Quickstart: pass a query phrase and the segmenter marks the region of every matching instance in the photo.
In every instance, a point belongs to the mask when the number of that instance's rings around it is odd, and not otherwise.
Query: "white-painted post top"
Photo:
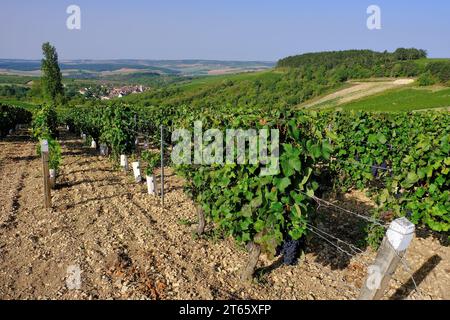
[[[138,170],[140,166],[140,162],[138,161],[132,163],[133,169],[134,167],[137,171]]]
[[[413,238],[415,230],[415,225],[408,220],[404,217],[402,217],[393,221],[390,225],[387,231],[387,236],[388,240],[394,249],[398,251],[402,251],[406,250],[409,246]]]
[[[48,154],[49,150],[48,141],[46,140],[42,140],[41,143],[41,152],[47,152]]]
[[[128,162],[127,160],[127,156],[125,155],[121,155],[120,158],[121,166],[126,166]]]

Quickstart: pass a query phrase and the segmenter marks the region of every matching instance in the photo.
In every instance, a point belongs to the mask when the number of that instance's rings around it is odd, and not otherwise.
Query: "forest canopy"
[[[337,77],[342,81],[349,79],[356,79],[374,77],[412,77],[420,75],[423,71],[423,67],[413,61],[428,57],[426,50],[412,48],[408,49],[400,48],[393,52],[378,52],[370,50],[357,50],[335,51],[315,53],[308,53],[300,55],[292,56],[279,60],[277,66],[279,68],[291,68],[321,70],[325,72],[333,70]]]
[[[369,68],[376,66],[383,65],[400,61],[406,61],[422,59],[427,57],[427,53],[425,50],[412,48],[411,49],[399,48],[395,52],[391,53],[387,51],[382,52],[378,52],[370,50],[356,50],[334,51],[314,53],[308,53],[300,55],[292,56],[282,59],[278,61],[278,67],[289,67],[296,68],[308,66],[324,67],[328,70],[341,66],[353,66],[358,65],[362,67]]]

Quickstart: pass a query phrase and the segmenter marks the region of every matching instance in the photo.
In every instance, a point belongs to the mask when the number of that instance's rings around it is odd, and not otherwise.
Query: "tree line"
[[[426,50],[411,48],[412,49],[398,48],[395,52],[391,53],[387,51],[382,52],[378,52],[370,50],[356,50],[334,51],[314,53],[307,53],[305,54],[292,56],[279,60],[277,66],[280,67],[292,67],[296,68],[308,66],[313,66],[317,68],[324,67],[328,70],[338,67],[345,66],[349,67],[360,66],[364,68],[371,68],[375,66],[385,65],[400,61],[410,61],[428,57]]]

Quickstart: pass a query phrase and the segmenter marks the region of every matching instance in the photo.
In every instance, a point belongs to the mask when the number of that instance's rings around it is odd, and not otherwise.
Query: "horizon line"
[[[271,63],[275,63],[282,58],[275,60],[253,60],[255,59],[250,60],[228,59],[212,59],[190,58],[172,59],[168,59],[136,58],[74,58],[72,59],[59,59],[59,62],[70,61],[121,61],[125,60],[132,61],[203,61],[234,62],[254,62]],[[6,58],[0,57],[0,60],[6,60],[27,61],[41,61],[43,58]]]

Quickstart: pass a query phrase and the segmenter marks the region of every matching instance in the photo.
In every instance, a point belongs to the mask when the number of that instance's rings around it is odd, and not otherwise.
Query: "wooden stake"
[[[135,182],[138,183],[140,183],[142,180],[142,178],[140,170],[140,165],[139,161],[137,161],[132,163],[133,173],[135,178]]]
[[[50,187],[51,189],[55,189],[56,185],[56,170],[54,169],[50,169],[49,172],[50,176],[49,181]]]
[[[164,128],[161,124],[160,133],[161,131],[161,137],[160,141],[161,145],[161,183],[160,181],[161,187],[161,202],[163,210],[164,208],[164,142],[163,140]]]
[[[138,156],[139,154],[139,139],[137,134],[135,137],[135,151]],[[137,116],[135,113],[134,118],[134,130],[138,130],[137,125]]]
[[[155,195],[156,192],[157,194],[156,185],[156,180],[154,174],[153,174],[149,176],[147,175],[146,177],[148,193],[150,195]]]
[[[200,204],[197,207],[198,220],[199,220],[198,224],[197,233],[198,235],[202,235],[204,233],[205,227],[206,224],[204,211]]]
[[[127,173],[128,169],[129,169],[128,166],[128,160],[127,155],[121,155],[120,159],[120,163],[122,167],[124,172]]]
[[[368,275],[364,282],[363,286],[360,293],[359,300],[378,300],[382,298],[391,279],[408,248],[414,235],[415,227],[407,218],[401,218],[393,221],[390,226],[382,243],[378,251],[377,256],[373,265],[369,267]]]
[[[46,140],[42,140],[41,145],[42,162],[43,166],[43,174],[44,192],[45,208],[51,208],[51,190],[50,186],[49,167],[49,152],[48,141]]]

